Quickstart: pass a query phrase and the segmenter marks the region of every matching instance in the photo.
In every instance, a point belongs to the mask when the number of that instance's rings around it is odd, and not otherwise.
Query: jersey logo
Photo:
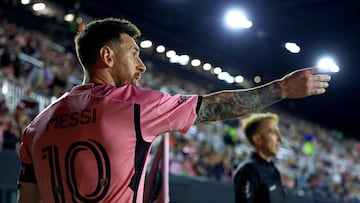
[[[182,95],[184,96],[180,96],[178,100],[178,103],[179,105],[185,102],[189,97],[187,96]]]
[[[246,181],[245,189],[244,193],[245,192],[246,199],[249,199],[252,195],[251,196],[250,185],[250,181]]]

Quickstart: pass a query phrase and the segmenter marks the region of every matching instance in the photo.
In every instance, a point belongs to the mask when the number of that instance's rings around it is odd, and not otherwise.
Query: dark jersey
[[[280,173],[272,162],[268,162],[260,157],[257,153],[253,153],[250,158],[245,161],[239,165],[235,173],[234,179],[235,193],[235,197],[236,203],[285,203],[285,195],[283,187],[282,188]]]

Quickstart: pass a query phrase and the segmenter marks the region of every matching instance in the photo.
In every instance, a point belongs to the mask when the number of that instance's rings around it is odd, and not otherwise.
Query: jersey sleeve
[[[196,112],[201,102],[201,96],[193,95],[177,95],[171,96],[167,94],[163,94],[159,98],[155,105],[145,105],[141,106],[142,110],[141,119],[143,135],[149,135],[160,134],[165,132],[174,131],[179,131],[183,133],[187,132],[194,123],[196,118],[197,112]]]
[[[170,126],[170,131],[179,131],[183,133],[187,132],[190,127],[194,124],[196,117],[196,109],[198,98],[198,96],[175,95],[171,97],[163,97],[159,104],[159,108],[157,110],[160,114],[164,114],[167,118]]]
[[[236,172],[236,174],[234,177],[235,197],[236,203],[255,203],[254,201],[255,193],[258,187],[259,183],[258,175],[257,175],[255,171],[257,171],[249,164],[245,164],[247,165],[242,166],[242,168]]]

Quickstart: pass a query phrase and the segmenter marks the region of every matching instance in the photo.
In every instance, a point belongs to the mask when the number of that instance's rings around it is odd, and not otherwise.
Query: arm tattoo
[[[200,123],[204,122],[222,120],[239,117],[262,109],[280,101],[281,101],[280,86],[278,82],[273,82],[257,87],[248,89],[238,90],[230,90],[217,92],[207,95],[203,96],[203,99],[195,123]]]

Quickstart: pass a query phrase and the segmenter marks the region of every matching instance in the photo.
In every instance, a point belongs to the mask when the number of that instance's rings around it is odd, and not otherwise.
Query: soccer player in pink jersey
[[[317,68],[308,68],[297,70],[281,78],[264,85],[253,88],[221,91],[205,95],[170,95],[156,91],[141,88],[136,86],[146,68],[139,56],[140,49],[134,40],[141,34],[135,25],[125,19],[108,18],[92,21],[75,37],[76,54],[84,70],[84,84],[74,87],[41,112],[24,130],[20,152],[20,158],[22,163],[19,180],[19,203],[42,202],[102,202],[139,203],[143,202],[143,197],[146,162],[151,144],[158,135],[170,131],[186,132],[193,124],[239,117],[266,107],[287,98],[301,98],[325,93],[330,76],[325,74],[318,74]]]

